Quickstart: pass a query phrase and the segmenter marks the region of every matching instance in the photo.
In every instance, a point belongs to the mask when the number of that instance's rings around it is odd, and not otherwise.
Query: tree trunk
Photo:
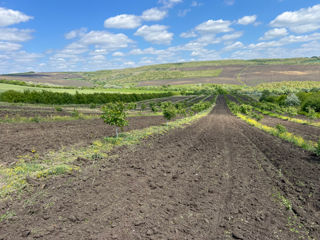
[[[118,128],[116,126],[116,138],[118,138]]]

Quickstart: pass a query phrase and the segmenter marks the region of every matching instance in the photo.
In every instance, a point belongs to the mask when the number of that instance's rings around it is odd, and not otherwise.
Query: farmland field
[[[320,106],[319,63],[309,64],[308,59],[224,61],[159,65],[132,69],[105,71],[85,75],[89,82],[96,84],[100,78],[108,76],[114,80],[107,84],[125,85],[129,82],[143,87],[105,89],[101,88],[83,89],[78,94],[76,88],[46,87],[0,83],[14,91],[2,93],[6,102],[0,102],[0,239],[221,239],[282,239],[320,239]],[[158,70],[163,72],[163,78],[145,80]],[[128,120],[128,125],[121,125],[122,120]],[[116,121],[108,118],[117,114]],[[169,81],[164,76],[174,76]],[[109,91],[113,94],[97,94]],[[216,74],[212,78],[205,74]],[[25,89],[37,90],[32,93]],[[143,80],[138,82],[137,75]],[[271,77],[277,76],[278,82]],[[153,75],[159,77],[160,72]]]
[[[66,176],[32,181],[32,189],[20,200],[3,202],[1,208],[15,214],[0,225],[0,236],[19,239],[26,234],[33,237],[47,239],[51,236],[70,239],[111,237],[116,236],[120,239],[141,238],[146,239],[152,236],[157,239],[162,238],[184,239],[188,238],[205,239],[211,236],[219,236],[223,239],[233,238],[238,239],[296,239],[319,238],[319,175],[320,171],[319,158],[292,145],[246,124],[231,114],[222,96],[220,96],[213,111],[207,116],[185,128],[173,130],[166,134],[150,138],[133,147],[120,147],[111,151],[108,158],[92,164],[89,160],[81,160],[83,171]],[[27,220],[28,226],[23,225]]]

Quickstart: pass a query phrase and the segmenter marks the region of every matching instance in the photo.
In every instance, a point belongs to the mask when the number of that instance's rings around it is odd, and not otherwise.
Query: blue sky
[[[320,56],[320,5],[318,0],[261,0],[257,1],[237,0],[147,0],[140,1],[124,0],[111,1],[100,0],[0,0],[0,73],[6,73],[32,71],[85,71],[132,67],[161,63],[191,61],[230,59],[302,57]]]

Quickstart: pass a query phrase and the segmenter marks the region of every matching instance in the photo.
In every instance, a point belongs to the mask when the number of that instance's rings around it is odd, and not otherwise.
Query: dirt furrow
[[[319,220],[317,220],[317,190],[315,184],[320,182],[318,178],[320,171],[316,158],[305,152],[249,126],[230,114],[223,97],[219,97],[216,106],[210,115],[183,129],[176,129],[163,136],[154,136],[134,147],[122,147],[114,150],[108,159],[102,160],[94,165],[88,162],[78,174],[53,178],[34,184],[34,189],[15,201],[0,202],[0,215],[10,212],[13,216],[0,224],[0,239],[120,239],[245,239],[260,240],[279,239],[284,240],[305,237],[308,233],[292,231],[293,226],[289,225],[288,220],[293,211],[286,210],[274,195],[275,191],[293,200],[293,207],[301,203],[294,199],[300,195],[303,199],[310,193],[315,194],[305,201],[306,205],[298,205],[303,208],[296,213],[296,224],[308,227],[309,235],[316,239],[319,239]],[[305,188],[295,187],[296,179],[310,185]],[[302,165],[306,165],[307,172],[296,174],[303,170]],[[305,173],[314,175],[302,177]],[[279,176],[279,169],[283,175]]]

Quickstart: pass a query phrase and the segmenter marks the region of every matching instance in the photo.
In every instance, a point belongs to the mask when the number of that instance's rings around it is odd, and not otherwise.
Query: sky
[[[155,64],[179,62],[230,59],[282,58],[320,56],[320,5],[319,0],[199,0],[119,0],[115,1],[95,0],[0,0],[0,73],[26,72],[87,71],[133,67]]]

